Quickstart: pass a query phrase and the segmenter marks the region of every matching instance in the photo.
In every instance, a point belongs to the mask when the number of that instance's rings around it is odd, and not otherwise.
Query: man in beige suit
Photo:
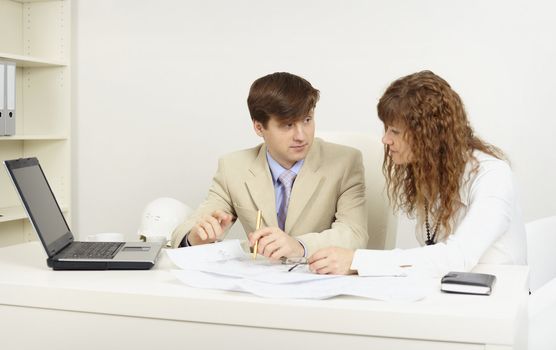
[[[364,172],[361,153],[355,149],[326,142],[315,137],[314,109],[319,97],[319,91],[303,78],[287,73],[275,73],[260,78],[253,83],[249,92],[248,105],[255,132],[264,139],[264,143],[253,148],[229,154],[221,158],[207,198],[189,219],[175,229],[172,235],[172,247],[211,243],[222,239],[234,221],[238,218],[248,235],[251,247],[258,240],[258,253],[270,258],[309,256],[318,249],[333,245],[351,249],[365,248],[368,238],[366,222]],[[257,210],[262,210],[262,229],[256,230]]]

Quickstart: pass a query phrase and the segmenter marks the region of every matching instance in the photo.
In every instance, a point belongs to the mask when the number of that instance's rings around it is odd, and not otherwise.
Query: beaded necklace
[[[425,242],[426,245],[433,245],[437,242],[435,242],[438,228],[439,224],[439,220],[438,219],[435,225],[434,225],[432,238],[431,239],[430,231],[430,227],[428,215],[428,201],[425,201],[425,226],[427,237],[426,241]]]

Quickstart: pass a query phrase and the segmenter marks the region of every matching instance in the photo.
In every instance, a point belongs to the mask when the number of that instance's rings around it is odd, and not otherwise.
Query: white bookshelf
[[[0,61],[16,62],[16,134],[12,136],[0,136],[0,160],[37,156],[40,162],[58,201],[70,222],[71,176],[71,72],[70,68],[71,42],[70,0],[42,1],[22,1],[0,0]],[[14,244],[37,239],[3,164],[0,170],[0,246]]]

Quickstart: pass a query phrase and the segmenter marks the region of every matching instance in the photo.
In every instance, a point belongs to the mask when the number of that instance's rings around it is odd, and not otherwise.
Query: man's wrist
[[[190,231],[187,235],[187,239],[190,246],[195,246],[203,243],[199,240],[199,236]]]
[[[301,250],[299,250],[300,255],[297,256],[307,257],[307,251],[305,246],[301,240],[296,239],[300,246]]]
[[[192,246],[188,238],[189,236],[189,231],[184,237],[180,243],[179,247],[187,247]]]

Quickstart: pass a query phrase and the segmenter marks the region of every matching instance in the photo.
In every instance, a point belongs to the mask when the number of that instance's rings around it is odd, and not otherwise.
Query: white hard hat
[[[167,242],[171,237],[173,230],[180,224],[185,221],[192,211],[187,205],[173,198],[166,197],[158,198],[147,204],[142,214],[140,227],[138,231],[141,240],[148,241],[156,241]]]

